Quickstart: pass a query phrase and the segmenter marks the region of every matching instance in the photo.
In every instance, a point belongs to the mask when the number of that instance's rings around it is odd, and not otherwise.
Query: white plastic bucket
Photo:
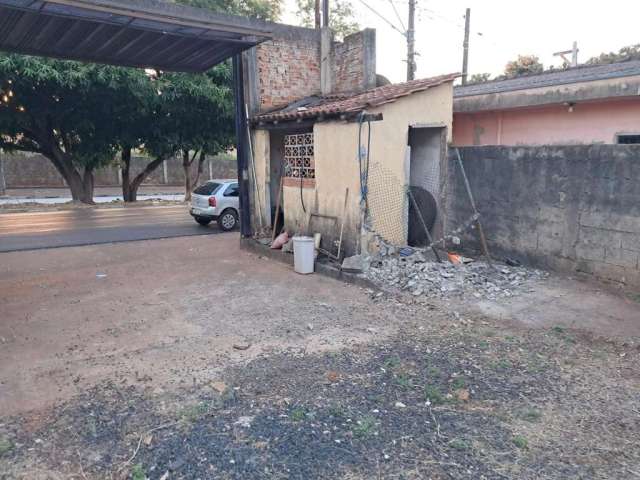
[[[294,271],[301,274],[310,274],[314,272],[314,262],[315,242],[313,237],[307,237],[297,236],[293,238],[294,260]]]

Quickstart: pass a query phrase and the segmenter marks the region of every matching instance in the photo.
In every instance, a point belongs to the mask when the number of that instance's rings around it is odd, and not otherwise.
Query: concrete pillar
[[[322,94],[328,94],[332,93],[334,80],[333,79],[333,34],[330,28],[324,27],[321,30],[321,46],[320,50],[321,58],[321,90]]]
[[[4,196],[6,193],[6,184],[4,170],[4,160],[3,156],[4,154],[1,150],[0,153],[0,196]]]
[[[168,169],[167,160],[165,159],[162,164],[163,166],[163,180],[165,185],[169,183],[168,178]]]
[[[364,62],[363,71],[364,74],[363,85],[364,90],[368,89],[375,88],[377,79],[376,76],[376,29],[368,28],[363,31],[363,64]]]

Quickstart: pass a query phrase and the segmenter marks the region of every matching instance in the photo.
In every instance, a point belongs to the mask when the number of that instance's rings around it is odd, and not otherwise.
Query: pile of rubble
[[[371,262],[370,268],[364,273],[368,278],[383,288],[399,289],[408,292],[417,297],[424,296],[447,298],[457,296],[473,300],[495,300],[508,298],[530,289],[531,282],[544,279],[549,275],[541,271],[520,266],[510,266],[494,262],[493,267],[484,261],[467,259],[468,263],[461,262],[455,264],[445,260],[441,263],[428,259],[419,251],[408,256],[396,255],[384,256]]]

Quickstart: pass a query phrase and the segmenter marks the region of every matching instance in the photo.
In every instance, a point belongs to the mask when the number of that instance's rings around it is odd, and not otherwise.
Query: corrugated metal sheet
[[[202,72],[232,56],[271,37],[264,23],[240,17],[214,14],[205,10],[190,8],[152,0],[0,0],[0,50],[26,54],[170,71]]]

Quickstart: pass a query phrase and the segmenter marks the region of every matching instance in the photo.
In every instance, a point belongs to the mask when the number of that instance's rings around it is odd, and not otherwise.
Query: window
[[[617,143],[620,144],[640,144],[640,134],[618,134],[617,137]]]
[[[314,145],[313,133],[303,133],[301,134],[284,135],[284,152],[285,176],[288,180],[287,185],[302,184],[305,186],[313,186],[315,178]]]
[[[230,184],[227,188],[224,194],[225,197],[238,197],[239,195],[239,187],[237,183],[233,184]]]
[[[193,193],[200,195],[214,195],[221,186],[221,183],[212,182],[208,182],[196,188]]]

